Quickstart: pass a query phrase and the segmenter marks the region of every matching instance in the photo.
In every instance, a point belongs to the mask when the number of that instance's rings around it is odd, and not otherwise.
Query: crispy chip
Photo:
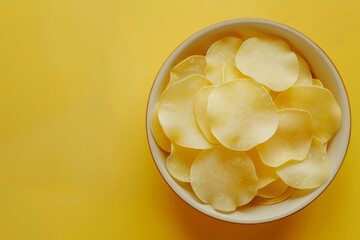
[[[322,82],[318,79],[313,79],[313,85],[316,86],[323,87],[323,86]]]
[[[192,55],[182,61],[174,67],[171,70],[170,75],[169,86],[175,82],[179,81],[193,74],[205,75],[205,69],[206,63],[205,56],[199,55]]]
[[[200,150],[187,148],[182,147],[172,143],[171,148],[171,153],[168,157],[166,161],[166,166],[170,174],[176,179],[182,182],[190,182],[190,170],[191,166],[194,161]]]
[[[287,184],[292,187],[300,189],[307,189],[316,188],[320,186],[325,183],[329,176],[330,170],[330,165],[325,145],[319,141],[315,136],[314,138],[311,147],[307,156],[304,160],[300,161],[289,161],[276,169],[278,176]]]
[[[243,41],[235,37],[227,37],[217,41],[212,45],[209,48],[206,54],[206,59],[207,65],[205,68],[206,77],[215,84],[220,84],[223,80],[223,69],[225,64],[231,67],[236,67],[235,62],[235,57],[238,50],[242,42]]]
[[[222,211],[233,211],[237,208],[235,207],[244,205],[251,201],[257,192],[258,182],[254,166],[251,160],[244,152],[233,151],[220,146],[210,149],[202,151],[197,157],[191,167],[190,176],[191,184],[195,193],[203,202],[208,203],[215,209]]]
[[[217,144],[219,143],[212,133],[208,123],[207,114],[208,99],[209,95],[215,87],[214,85],[206,87],[205,87],[201,89],[197,95],[195,103],[195,115],[198,125],[205,137],[209,142],[213,144]]]
[[[299,64],[295,53],[290,50],[288,45],[284,41],[280,40],[251,38],[243,42],[236,56],[236,66],[242,73],[252,78],[256,81],[276,91],[282,91],[292,86],[297,80],[299,73]]]
[[[208,118],[210,127],[212,132],[219,142],[228,148],[233,150],[246,151],[263,142],[270,138],[276,130],[278,123],[278,118],[275,106],[268,92],[261,86],[255,82],[247,79],[243,79],[225,83],[214,89],[209,96],[208,105]]]
[[[310,69],[307,63],[303,58],[298,55],[297,56],[299,64],[299,75],[294,85],[313,85],[312,76]]]
[[[315,136],[319,138],[323,143],[327,142],[334,134],[339,128],[341,123],[341,112],[340,108],[332,94],[329,90],[322,87],[314,86],[295,86],[278,95],[275,101],[277,107],[281,109],[284,108],[298,108],[303,109],[309,111],[312,116],[313,120],[314,128],[314,132]]]
[[[252,160],[255,167],[257,176],[259,180],[258,188],[262,188],[279,178],[278,177],[276,173],[275,169],[266,165],[261,161],[260,157],[256,148],[254,148],[246,152],[247,154]]]
[[[231,65],[224,64],[223,73],[223,82],[229,82],[235,80],[241,79],[244,78],[248,78],[245,76],[235,67],[229,66]]]
[[[291,187],[288,187],[286,191],[284,193],[277,197],[273,198],[265,198],[258,196],[257,196],[251,201],[254,203],[260,205],[269,205],[278,203],[283,201],[290,197],[295,191],[295,189]]]
[[[175,144],[185,147],[199,149],[204,149],[209,148],[212,146],[205,138],[197,124],[194,112],[194,105],[196,96],[200,89],[211,84],[211,82],[201,75],[195,75],[195,74],[173,84],[166,89],[161,96],[158,110],[159,120],[163,128],[166,135]]]
[[[156,103],[154,107],[150,123],[151,131],[154,138],[159,147],[163,149],[164,151],[169,152],[170,152],[171,145],[170,141],[165,134],[161,125],[160,124],[158,116],[158,103]]]
[[[288,185],[279,178],[276,179],[264,187],[259,189],[258,188],[257,196],[263,197],[266,198],[273,198],[278,197],[284,193],[288,188]]]
[[[263,163],[272,167],[277,167],[290,160],[303,160],[307,155],[309,151],[313,136],[313,128],[312,117],[308,111],[297,109],[284,109],[278,111],[279,121],[278,127],[274,135],[267,141],[257,146],[260,157]]]

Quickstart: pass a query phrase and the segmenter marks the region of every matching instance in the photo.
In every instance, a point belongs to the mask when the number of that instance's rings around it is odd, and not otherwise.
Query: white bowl
[[[328,186],[334,178],[340,167],[344,159],[348,147],[350,136],[351,122],[349,102],[345,88],[341,78],[334,65],[323,51],[312,41],[297,31],[282,24],[262,19],[237,19],[219,23],[208,27],[196,33],[187,39],[170,55],[161,68],[155,80],[149,97],[147,109],[147,120],[146,118],[148,143],[154,160],[161,174],[170,187],[186,202],[193,207],[203,213],[215,218],[230,222],[239,223],[261,223],[276,220],[292,214],[302,209],[318,197]],[[222,213],[215,210],[209,205],[202,203],[191,190],[180,184],[170,176],[165,166],[166,155],[157,145],[151,133],[150,126],[150,118],[155,104],[158,100],[168,81],[171,68],[186,57],[195,54],[205,54],[208,47],[216,40],[226,36],[243,36],[248,37],[252,35],[260,35],[264,33],[272,35],[280,38],[286,41],[291,47],[299,52],[309,64],[314,75],[323,82],[324,86],[332,92],[338,103],[342,111],[342,123],[341,127],[332,140],[328,147],[328,152],[331,164],[329,180],[323,185],[312,191],[297,191],[288,199],[278,204],[263,206],[250,204],[246,206],[240,207],[233,213]]]

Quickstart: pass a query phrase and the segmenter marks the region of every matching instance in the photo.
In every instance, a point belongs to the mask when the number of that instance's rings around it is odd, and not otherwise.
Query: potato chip
[[[323,86],[322,82],[318,79],[313,79],[313,85],[316,86],[323,87]]]
[[[315,137],[314,136],[309,152],[307,156],[304,160],[300,161],[289,161],[275,169],[279,177],[287,184],[292,187],[300,189],[309,189],[316,188],[320,186],[325,183],[329,176],[330,172],[330,164],[326,150],[326,146]]]
[[[276,105],[279,109],[286,108],[298,108],[303,109],[309,111],[312,116],[313,120],[314,128],[314,132],[315,136],[319,138],[323,143],[327,142],[334,134],[339,128],[341,123],[341,112],[340,108],[332,94],[329,90],[322,87],[314,86],[295,86],[278,95],[275,101]]]
[[[242,73],[252,78],[256,81],[276,91],[282,91],[292,86],[297,80],[299,73],[299,64],[295,53],[290,50],[288,45],[284,41],[280,40],[253,38],[245,40],[238,50],[236,57],[236,66]]]
[[[313,85],[312,76],[310,69],[307,63],[303,58],[298,55],[297,56],[299,64],[299,74],[297,80],[294,85]]]
[[[219,142],[228,148],[233,150],[246,151],[263,142],[270,138],[276,130],[278,123],[278,118],[275,106],[268,92],[260,85],[253,81],[245,79],[225,83],[214,89],[209,96],[208,105],[208,118],[210,129]]]
[[[278,111],[279,122],[278,127],[274,135],[267,141],[257,146],[260,157],[263,163],[272,167],[277,167],[290,160],[303,160],[308,154],[311,144],[313,136],[313,123],[311,115],[308,111],[297,109],[284,109]]]
[[[205,87],[201,89],[197,95],[195,103],[195,115],[198,125],[205,137],[209,142],[213,144],[217,144],[219,143],[212,133],[208,123],[207,115],[208,97],[209,95],[215,87],[214,85],[206,87]]]
[[[229,66],[231,65],[224,64],[223,73],[223,82],[229,82],[235,80],[237,80],[243,78],[248,78],[245,76],[235,67]]]
[[[170,141],[165,134],[161,125],[160,124],[158,116],[158,103],[156,103],[153,110],[152,116],[150,122],[151,131],[154,138],[159,147],[163,149],[164,151],[169,152],[170,152],[171,145]]]
[[[187,148],[182,147],[172,143],[171,148],[171,153],[166,160],[166,165],[167,169],[172,176],[176,179],[182,182],[190,182],[190,168],[196,157],[199,154],[200,150]]]
[[[273,181],[264,187],[259,189],[258,188],[257,196],[263,197],[266,198],[273,198],[278,197],[284,193],[288,188],[288,185],[284,182],[279,177],[274,181]]]
[[[194,74],[169,86],[163,93],[160,98],[158,110],[159,120],[167,137],[174,143],[181,146],[190,148],[201,149],[209,148],[212,146],[205,138],[197,124],[194,112],[194,105],[196,96],[200,89],[211,84],[211,82],[201,75],[196,75]]]
[[[242,42],[243,41],[235,37],[227,37],[217,41],[209,47],[205,57],[206,59],[207,65],[205,68],[206,77],[215,84],[219,84],[222,83],[223,77],[223,72],[224,64],[232,67],[236,67],[235,62],[235,57],[238,50]]]
[[[257,192],[258,184],[258,179],[256,175],[255,168],[251,160],[244,152],[233,151],[220,146],[210,149],[202,151],[191,166],[190,175],[191,184],[195,193],[203,202],[208,203],[215,209],[222,211],[233,211],[237,208],[235,207],[244,205],[251,201]]]
[[[170,76],[169,85],[173,84],[173,83],[181,80],[193,74],[197,74],[205,76],[205,69],[206,63],[205,56],[199,55],[192,55],[182,61],[174,67],[171,69]]]
[[[269,205],[278,203],[283,201],[287,199],[294,193],[296,189],[292,188],[293,187],[288,187],[286,191],[284,193],[277,197],[273,198],[266,198],[258,196],[254,197],[255,198],[251,201],[254,203],[260,205]]]
[[[255,167],[257,176],[259,180],[259,185],[257,187],[262,188],[279,178],[278,177],[276,173],[275,169],[266,165],[261,161],[260,157],[256,148],[254,148],[246,152],[247,154],[252,160]]]

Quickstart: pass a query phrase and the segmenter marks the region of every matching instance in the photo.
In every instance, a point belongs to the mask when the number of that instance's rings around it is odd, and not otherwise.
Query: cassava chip
[[[265,186],[279,178],[278,177],[276,173],[275,169],[264,164],[261,160],[256,148],[254,148],[246,152],[248,155],[252,160],[255,167],[256,173],[259,180],[258,188],[259,187],[260,188],[266,187]]]
[[[242,42],[243,41],[235,37],[227,37],[217,41],[212,45],[209,48],[205,56],[207,64],[205,68],[206,77],[210,80],[215,84],[220,84],[223,79],[223,71],[224,65],[228,65],[231,67],[235,67],[235,57],[238,50]]]
[[[171,145],[170,141],[165,134],[159,121],[158,114],[158,103],[156,103],[153,111],[150,124],[151,128],[152,134],[156,142],[164,151],[169,152],[170,152]]]
[[[195,105],[195,115],[198,125],[205,137],[210,143],[214,144],[218,144],[217,140],[212,133],[208,123],[207,115],[208,97],[209,95],[215,87],[216,86],[211,86],[205,87],[200,90],[196,98]]]
[[[339,128],[341,123],[341,112],[340,108],[332,94],[329,90],[322,87],[314,86],[294,86],[278,95],[275,101],[276,105],[279,109],[288,108],[296,108],[303,109],[309,111],[312,116],[313,120],[314,128],[314,132],[315,136],[319,138],[321,142],[325,143],[330,139]]]
[[[173,83],[183,79],[193,74],[205,75],[205,69],[206,63],[205,56],[199,55],[193,55],[185,59],[171,69],[170,75],[169,86]]]
[[[309,67],[307,63],[303,58],[298,55],[297,56],[299,64],[299,74],[297,80],[294,85],[312,85],[313,83],[312,79],[312,75]]]
[[[236,57],[236,66],[242,73],[252,78],[256,81],[276,91],[282,91],[292,86],[297,80],[299,73],[299,64],[295,53],[290,50],[288,45],[284,41],[262,38],[251,38],[246,40],[245,40],[238,50]]]
[[[235,67],[229,66],[231,65],[224,64],[223,73],[223,82],[231,82],[229,81],[237,80],[242,78],[246,78],[246,76],[245,76]]]
[[[208,203],[215,209],[228,212],[235,210],[237,206],[241,206],[246,204],[251,201],[257,192],[258,182],[254,166],[250,158],[243,152],[232,151],[221,146],[218,146],[211,149],[202,151],[197,157],[191,167],[190,176],[191,184],[195,193],[203,202]]]
[[[279,178],[276,179],[276,180],[270,183],[264,187],[259,189],[258,188],[257,196],[263,197],[266,198],[273,198],[278,197],[286,191],[288,187],[289,186],[285,183]]]
[[[209,96],[208,105],[208,118],[210,129],[218,141],[229,149],[242,151],[246,151],[263,142],[270,138],[276,130],[278,123],[278,118],[275,106],[269,94],[264,87],[249,79],[242,79],[222,84],[214,89]]]
[[[187,148],[182,147],[175,144],[172,144],[171,149],[171,153],[168,157],[166,161],[166,165],[167,169],[172,176],[176,179],[182,182],[190,182],[190,169],[192,164],[200,150],[193,149]]]
[[[307,189],[316,188],[320,186],[325,183],[329,176],[330,170],[330,165],[325,145],[319,141],[315,136],[307,156],[304,160],[300,161],[289,161],[276,169],[278,176],[287,184],[292,187],[300,189]]]
[[[295,191],[295,189],[291,187],[288,187],[286,191],[284,193],[277,197],[273,198],[266,198],[258,196],[257,196],[251,201],[254,203],[260,205],[269,205],[278,203],[283,201],[290,197]]]
[[[211,82],[201,75],[196,75],[194,74],[169,86],[163,93],[160,98],[158,112],[160,122],[167,137],[174,143],[181,146],[190,148],[201,149],[209,148],[212,146],[205,138],[197,124],[194,112],[194,105],[197,93],[202,88],[211,84]]]
[[[257,146],[260,157],[263,163],[272,167],[277,167],[290,160],[303,160],[307,155],[309,151],[313,136],[313,128],[312,117],[308,111],[297,109],[284,109],[278,111],[279,122],[278,127],[274,135],[267,141]]]

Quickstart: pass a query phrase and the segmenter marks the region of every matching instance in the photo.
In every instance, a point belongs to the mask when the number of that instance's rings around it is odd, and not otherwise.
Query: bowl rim
[[[145,121],[146,137],[148,146],[154,163],[161,177],[175,194],[179,198],[189,206],[198,212],[213,219],[224,222],[234,224],[240,224],[249,225],[269,223],[271,222],[280,221],[297,213],[311,204],[324,193],[335,179],[346,158],[351,139],[352,131],[352,122],[351,103],[349,97],[348,91],[341,75],[336,66],[327,53],[317,44],[307,36],[295,29],[285,24],[276,21],[263,18],[236,18],[218,22],[202,28],[189,36],[184,40],[178,44],[176,48],[171,52],[162,64],[155,77],[152,83],[147,100],[146,108]],[[219,215],[216,216],[206,211],[206,212],[187,201],[172,187],[162,173],[155,159],[154,153],[150,143],[151,131],[149,117],[149,107],[152,94],[156,83],[159,76],[168,62],[175,53],[180,52],[186,47],[186,43],[192,41],[206,33],[225,26],[238,23],[254,23],[274,26],[277,28],[285,29],[292,34],[301,36],[315,46],[324,54],[331,64],[335,71],[341,81],[341,85],[345,93],[346,104],[349,111],[349,126],[347,142],[343,156],[339,166],[336,170],[334,175],[324,189],[308,202],[302,205],[295,210],[272,219],[268,219],[260,221],[231,221],[230,219],[224,218]]]

